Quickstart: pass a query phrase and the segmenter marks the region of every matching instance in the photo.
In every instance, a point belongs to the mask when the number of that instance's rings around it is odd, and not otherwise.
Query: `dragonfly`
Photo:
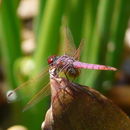
[[[48,61],[48,67],[37,76],[34,78],[22,84],[18,87],[12,91],[8,93],[7,97],[9,98],[10,97],[19,90],[23,89],[24,88],[30,84],[39,80],[39,79],[44,80],[50,75],[50,78],[56,77],[60,77],[61,76],[61,72],[69,81],[69,77],[73,78],[74,79],[80,75],[80,69],[84,69],[101,70],[105,70],[116,71],[117,69],[113,67],[109,66],[94,64],[85,63],[80,61],[80,54],[82,47],[83,49],[84,40],[81,40],[80,44],[78,48],[79,49],[76,49],[73,38],[71,32],[67,26],[65,29],[65,54],[60,56],[54,55],[50,56],[47,61]],[[35,104],[43,98],[49,95],[50,93],[50,84],[49,82],[45,84],[44,84],[41,90],[37,93],[32,98],[26,105],[24,109],[24,111],[26,110]],[[48,70],[52,70],[53,68],[57,71],[55,73]],[[47,79],[46,81],[48,81]]]

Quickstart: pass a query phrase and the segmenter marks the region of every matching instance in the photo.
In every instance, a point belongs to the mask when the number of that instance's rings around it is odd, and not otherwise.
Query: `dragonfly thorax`
[[[64,56],[60,56],[57,60],[56,63],[59,64],[65,65],[68,64],[73,64],[74,60],[75,62],[74,58],[67,55],[62,55]]]
[[[51,64],[49,64],[52,70],[52,68],[54,68],[58,71],[55,71],[55,75],[57,72],[57,75],[60,75],[62,72],[66,75],[70,77],[73,77],[74,78],[78,76],[79,74],[79,69],[74,68],[73,63],[74,61],[75,63],[75,59],[74,58],[67,55],[62,55],[64,56],[50,57],[49,59],[49,63]],[[54,76],[54,73],[53,74]]]

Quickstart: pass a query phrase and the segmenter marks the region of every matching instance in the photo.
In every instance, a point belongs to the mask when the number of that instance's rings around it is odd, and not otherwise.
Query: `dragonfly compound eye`
[[[49,65],[53,63],[55,61],[56,57],[57,56],[50,56],[47,61],[48,61],[48,63]]]

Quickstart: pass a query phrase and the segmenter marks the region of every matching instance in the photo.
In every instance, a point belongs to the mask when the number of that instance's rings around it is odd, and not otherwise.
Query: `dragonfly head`
[[[48,64],[51,65],[54,63],[57,58],[57,56],[55,55],[51,56],[50,56],[47,61],[48,61]]]

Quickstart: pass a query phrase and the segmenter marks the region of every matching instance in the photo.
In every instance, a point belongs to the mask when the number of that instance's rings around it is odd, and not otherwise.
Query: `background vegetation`
[[[7,85],[1,86],[1,90],[7,90],[16,88],[20,84],[31,77],[33,77],[43,69],[47,64],[46,59],[47,61],[48,56],[61,53],[61,49],[64,43],[63,40],[63,28],[67,25],[72,32],[75,42],[75,44],[78,48],[81,38],[85,39],[84,49],[83,49],[81,57],[81,61],[90,63],[103,64],[119,68],[120,69],[124,48],[124,38],[126,30],[128,26],[128,22],[130,14],[130,0],[112,0],[114,1],[106,0],[41,0],[38,1],[38,11],[36,15],[32,17],[24,18],[18,14],[19,4],[22,2],[19,0],[3,0],[0,4],[0,59],[2,74],[4,74],[4,79],[1,81]],[[34,107],[23,113],[21,111],[22,106],[29,99],[25,98],[16,103],[7,105],[10,111],[10,115],[5,112],[7,117],[5,121],[2,120],[1,127],[6,128],[14,124],[21,124],[32,130],[40,129],[41,123],[44,119],[44,116],[49,105],[49,100],[47,97],[45,100]],[[84,70],[78,80],[78,83],[93,87],[101,92],[105,92],[108,88],[112,87],[112,84],[115,80],[115,72],[107,72],[91,70]],[[26,52],[26,50],[22,49],[24,39],[22,35],[23,28],[29,28],[33,33],[33,37],[35,45],[35,49],[30,52]],[[22,95],[31,97],[29,95],[32,88],[31,87]],[[37,90],[36,86],[32,86],[35,88],[33,92]],[[32,44],[26,48],[31,48]],[[8,123],[4,123],[8,121]]]

